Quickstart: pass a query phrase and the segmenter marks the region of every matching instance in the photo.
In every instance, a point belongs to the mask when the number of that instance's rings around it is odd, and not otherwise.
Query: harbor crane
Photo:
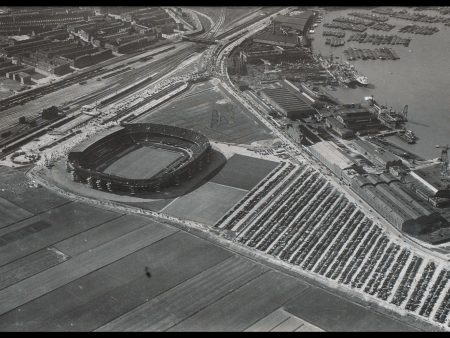
[[[407,122],[405,121],[407,121],[408,109],[408,105],[405,105],[402,111],[402,114],[401,114],[403,118],[403,121]]]
[[[449,167],[448,150],[450,149],[450,145],[446,144],[448,145],[438,145],[434,146],[437,148],[441,148],[442,149],[441,156],[442,167],[441,172],[441,177],[444,179],[448,179],[449,174],[448,167]]]

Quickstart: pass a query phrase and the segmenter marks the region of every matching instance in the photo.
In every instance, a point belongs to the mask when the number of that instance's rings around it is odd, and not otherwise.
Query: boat
[[[359,85],[366,86],[368,85],[368,79],[367,77],[362,75],[357,75],[355,79]]]
[[[410,130],[406,129],[402,132],[399,132],[397,135],[403,140],[410,144],[412,144],[416,143],[417,138],[413,132]]]

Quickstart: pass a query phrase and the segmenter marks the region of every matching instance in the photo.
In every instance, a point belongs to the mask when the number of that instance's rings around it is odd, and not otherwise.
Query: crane
[[[450,145],[446,144],[448,145],[438,145],[434,146],[437,148],[441,148],[442,149],[441,156],[442,165],[441,174],[442,178],[447,178],[449,174],[448,169],[449,164],[448,155],[448,150],[450,149]]]
[[[405,105],[402,111],[402,113],[403,121],[405,122],[407,121],[408,109],[408,105]]]

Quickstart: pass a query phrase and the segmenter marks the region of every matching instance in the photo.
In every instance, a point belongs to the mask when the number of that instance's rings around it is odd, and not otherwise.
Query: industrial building
[[[333,115],[335,119],[341,123],[345,128],[350,130],[361,135],[378,132],[382,128],[382,124],[378,119],[376,115],[371,113],[367,108],[361,105],[351,104],[338,106],[333,112]],[[345,132],[340,125],[336,124],[332,119],[328,124],[335,132],[339,133],[343,133]]]
[[[305,55],[305,51],[299,48],[282,48],[276,47],[272,49],[267,49],[255,51],[241,51],[240,56],[244,62],[252,63],[259,62],[263,62],[260,60],[265,60],[278,63],[285,61],[292,61],[300,58]]]
[[[260,91],[260,95],[273,106],[281,112],[282,114],[291,119],[295,119],[304,118],[313,115],[315,112],[314,108],[304,101],[290,92],[290,91],[284,88],[268,88]]]
[[[310,11],[305,11],[296,16],[279,15],[273,18],[272,21],[274,24],[278,25],[282,28],[288,30],[292,30],[304,35],[306,34],[314,19],[314,12]]]
[[[325,119],[326,126],[331,129],[338,135],[342,138],[350,138],[354,136],[354,132],[346,127],[345,125],[332,116],[330,116]]]
[[[411,171],[407,179],[408,182],[418,195],[436,207],[442,207],[450,205],[450,179],[448,178],[442,177],[442,164],[434,164]]]
[[[437,230],[450,225],[443,217],[420,201],[417,196],[406,188],[395,177],[390,174],[357,176],[352,179],[351,184],[352,188],[371,206],[398,229],[414,236],[429,234]]]
[[[361,139],[355,139],[352,143],[358,152],[362,154],[370,160],[370,161],[375,162],[385,167],[386,170],[393,166],[400,166],[402,163],[401,159],[389,151],[385,149],[376,146],[368,142]]]
[[[290,48],[302,45],[302,40],[301,36],[300,36],[295,33],[289,33],[285,31],[285,34],[280,28],[276,28],[276,26],[272,26],[272,28],[269,28],[257,34],[253,38],[253,42],[258,43],[286,47],[290,47]]]
[[[356,165],[354,161],[344,152],[332,143],[325,141],[321,141],[307,148],[312,154],[324,164],[339,178],[343,178],[345,174],[344,173],[346,170],[353,169]]]

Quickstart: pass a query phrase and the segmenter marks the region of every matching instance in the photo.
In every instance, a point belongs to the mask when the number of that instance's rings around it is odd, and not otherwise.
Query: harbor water
[[[322,36],[324,28],[321,24],[328,22],[337,17],[347,16],[346,14],[353,11],[370,13],[370,11],[357,8],[329,12],[325,14],[322,21],[312,35],[314,39],[312,43],[313,51],[325,57],[332,55],[340,61],[347,61],[343,51],[351,47],[365,49],[373,49],[383,47],[392,48],[398,55],[400,60],[356,60],[350,61],[358,71],[368,77],[369,83],[368,87],[346,88],[339,88],[328,93],[345,103],[357,103],[364,102],[364,97],[372,95],[378,103],[399,111],[407,104],[409,107],[407,128],[412,130],[418,138],[417,143],[412,145],[407,144],[394,136],[388,140],[424,158],[434,158],[440,156],[440,150],[435,148],[435,144],[450,144],[450,27],[440,24],[416,22],[400,19],[390,18],[388,22],[397,25],[389,32],[367,29],[367,34],[392,35],[397,35],[404,38],[412,38],[409,47],[401,45],[373,45],[369,43],[347,42],[348,37],[356,32],[346,31],[345,45],[341,47],[331,47],[325,44],[326,37]],[[441,30],[433,35],[423,35],[397,32],[400,28],[410,24],[425,26],[436,26]],[[429,15],[440,15],[436,12],[423,11]],[[403,9],[399,7],[394,10]]]

